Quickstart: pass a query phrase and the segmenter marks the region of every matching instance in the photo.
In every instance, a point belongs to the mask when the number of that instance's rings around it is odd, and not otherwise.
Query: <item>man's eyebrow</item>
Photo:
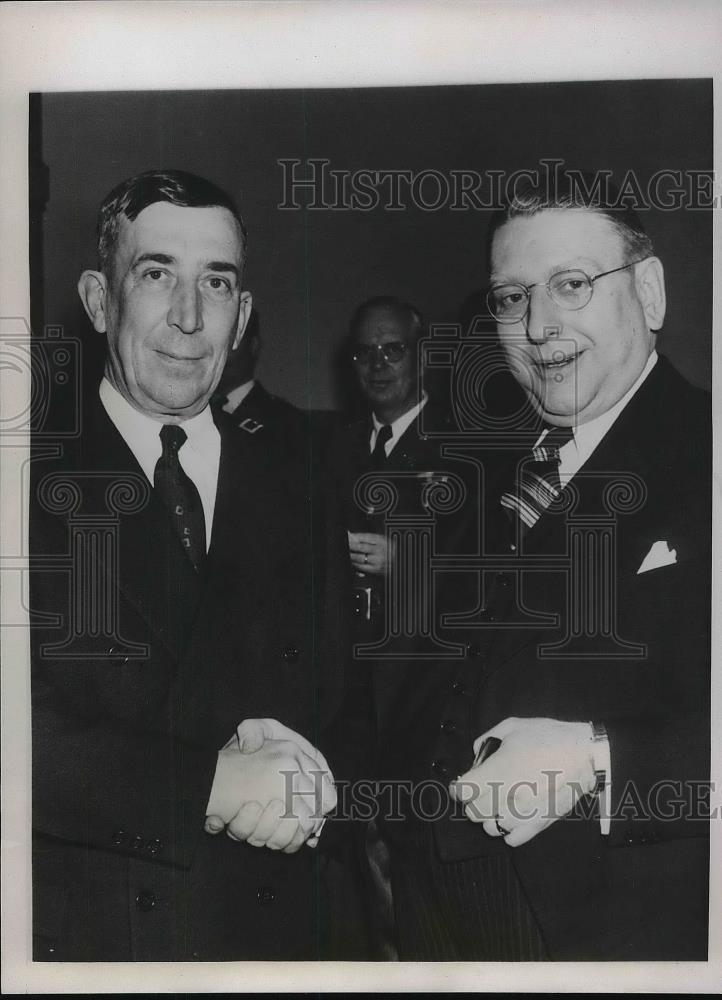
[[[570,258],[561,258],[567,263],[555,263],[547,267],[544,273],[545,277],[538,278],[535,284],[542,283],[546,281],[555,274],[567,271],[580,270],[587,272],[588,268],[591,272],[603,266],[600,262],[590,257],[581,255]],[[527,284],[515,277],[510,279],[504,272],[491,274],[489,281],[490,285],[505,284]]]
[[[210,261],[205,265],[208,270],[233,273],[237,279],[240,277],[239,267],[231,262],[223,261]]]
[[[137,258],[132,266],[134,269],[144,263],[154,263],[168,265],[176,264],[177,260],[174,256],[158,251],[150,251],[142,254]],[[231,273],[235,276],[237,280],[240,280],[240,270],[236,264],[228,261],[214,260],[205,263],[203,267],[207,270]]]
[[[156,252],[154,251],[141,254],[132,265],[134,269],[142,263],[151,262],[162,264],[171,264],[176,263],[176,259],[172,256],[161,252]]]

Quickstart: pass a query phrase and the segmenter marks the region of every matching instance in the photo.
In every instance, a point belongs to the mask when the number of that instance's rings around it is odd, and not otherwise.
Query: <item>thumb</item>
[[[225,825],[222,819],[217,816],[206,816],[204,827],[205,831],[210,834],[216,834],[220,832],[224,829]]]
[[[263,745],[265,740],[269,734],[266,731],[262,720],[258,719],[246,719],[237,727],[237,736],[240,752],[244,754],[251,754],[257,752]]]
[[[493,737],[502,741],[516,729],[518,728],[520,720],[515,717],[508,717],[496,725],[480,735],[475,740],[473,744],[473,751],[475,755],[478,754],[481,745],[488,737]]]

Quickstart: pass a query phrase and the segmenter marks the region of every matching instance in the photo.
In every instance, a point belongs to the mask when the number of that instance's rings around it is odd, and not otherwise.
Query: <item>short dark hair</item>
[[[407,318],[410,331],[416,342],[423,336],[426,328],[423,316],[416,307],[393,296],[381,295],[367,299],[357,307],[352,316],[349,325],[349,336],[352,341],[355,337],[358,329],[366,315],[374,309],[386,309],[399,312]]]
[[[594,212],[608,219],[622,240],[625,263],[654,255],[653,244],[646,232],[636,211],[624,203],[619,190],[607,171],[595,173],[567,168],[538,183],[527,177],[523,178],[506,204],[492,214],[487,235],[487,259],[490,266],[493,239],[497,231],[506,223],[514,218],[529,217],[546,210],[583,208]]]
[[[112,190],[103,201],[99,213],[97,227],[97,249],[99,269],[107,273],[116,246],[121,214],[132,222],[147,207],[157,202],[166,202],[183,207],[222,207],[228,209],[238,222],[241,230],[243,255],[245,260],[247,244],[247,235],[241,214],[234,200],[215,184],[199,176],[181,170],[149,170],[125,180]]]

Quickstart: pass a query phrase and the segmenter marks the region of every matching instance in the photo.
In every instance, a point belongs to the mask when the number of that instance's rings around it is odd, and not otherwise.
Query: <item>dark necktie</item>
[[[552,503],[559,497],[561,490],[559,474],[560,449],[573,438],[573,429],[566,427],[552,427],[539,445],[532,450],[531,457],[524,460],[517,472],[518,477],[514,489],[503,493],[501,497],[501,505],[506,509],[519,536],[523,537]]]
[[[380,471],[384,466],[387,458],[385,446],[392,436],[392,430],[389,424],[384,424],[379,427],[374,448],[370,456],[369,463],[371,470]]]
[[[182,545],[196,570],[201,569],[206,553],[205,519],[201,500],[197,488],[181,467],[178,453],[187,438],[186,432],[178,425],[168,424],[161,427],[160,434],[162,452],[154,471],[154,488],[171,515]]]

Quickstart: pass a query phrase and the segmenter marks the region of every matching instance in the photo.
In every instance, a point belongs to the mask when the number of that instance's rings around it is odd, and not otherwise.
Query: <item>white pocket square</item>
[[[659,568],[676,563],[677,559],[676,549],[670,549],[667,541],[659,540],[654,543],[645,557],[637,571],[637,575]]]

